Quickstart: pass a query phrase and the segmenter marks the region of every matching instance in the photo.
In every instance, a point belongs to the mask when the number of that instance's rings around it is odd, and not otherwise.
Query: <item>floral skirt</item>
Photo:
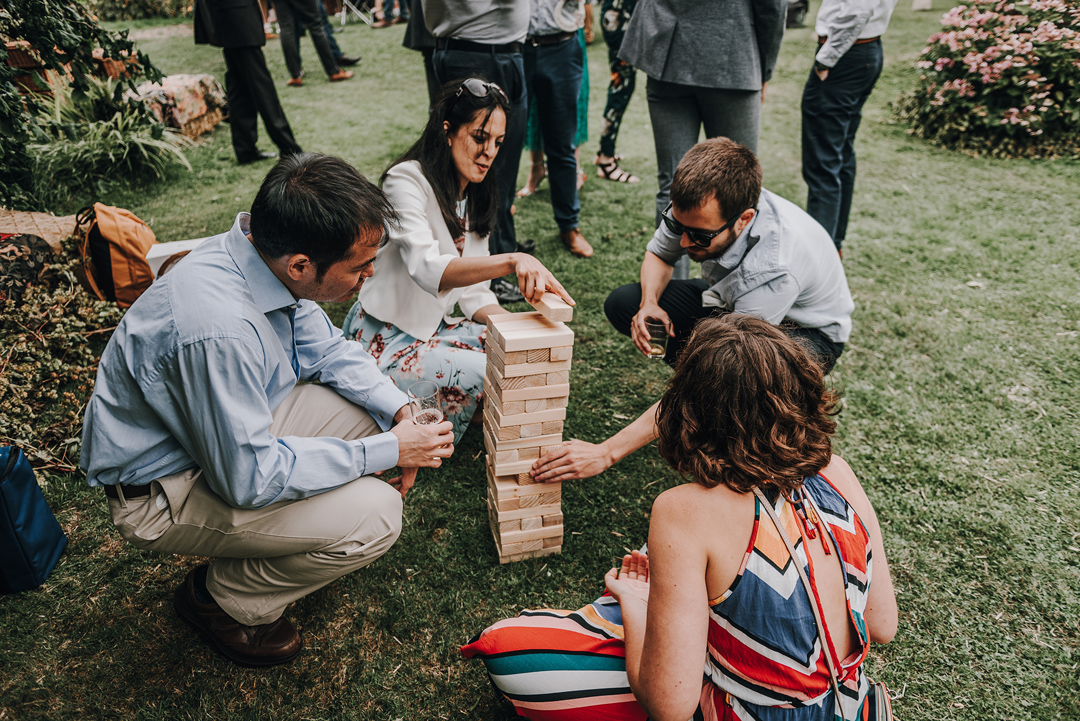
[[[392,324],[381,321],[365,313],[357,301],[343,323],[344,337],[360,342],[375,360],[380,370],[404,392],[414,383],[421,380],[435,381],[440,385],[448,420],[453,423],[456,445],[466,431],[483,395],[483,380],[486,369],[486,357],[483,346],[486,333],[486,325],[466,320],[450,325],[442,321],[434,336],[427,340],[414,338]]]

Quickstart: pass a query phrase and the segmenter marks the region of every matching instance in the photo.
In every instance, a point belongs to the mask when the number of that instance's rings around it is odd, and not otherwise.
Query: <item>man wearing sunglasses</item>
[[[753,315],[775,324],[807,347],[826,373],[835,365],[850,334],[853,304],[843,267],[829,234],[801,208],[761,187],[761,168],[752,151],[727,138],[714,138],[694,146],[678,165],[671,187],[671,202],[661,216],[663,220],[647,247],[638,283],[625,285],[612,292],[604,306],[612,326],[630,337],[644,355],[649,352],[648,318],[663,322],[669,333],[665,361],[673,365],[699,319],[732,312]],[[531,472],[536,480],[550,482],[592,477],[656,438],[655,405],[627,427],[600,445],[568,440],[537,461]],[[701,278],[672,280],[674,263],[684,255],[701,264]]]

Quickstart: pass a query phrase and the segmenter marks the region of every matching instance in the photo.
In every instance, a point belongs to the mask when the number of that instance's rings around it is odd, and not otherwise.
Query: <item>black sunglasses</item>
[[[741,216],[741,212],[735,215],[718,230],[710,231],[686,227],[673,218],[670,214],[674,204],[670,203],[661,215],[666,226],[672,233],[681,237],[684,233],[695,246],[707,248],[717,236],[726,230],[734,226]]]
[[[501,98],[504,104],[509,105],[510,103],[508,97],[501,87],[494,83],[484,81],[478,78],[467,78],[458,89],[455,95],[455,101],[466,91],[475,98],[482,98],[486,97],[490,94],[494,94]]]

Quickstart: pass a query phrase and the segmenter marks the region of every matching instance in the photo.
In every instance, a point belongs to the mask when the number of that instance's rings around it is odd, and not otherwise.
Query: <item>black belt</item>
[[[526,45],[533,46],[546,46],[559,44],[575,37],[576,33],[568,32],[530,36],[526,39]]]
[[[522,50],[522,43],[518,42],[514,42],[495,45],[486,44],[452,38],[436,38],[436,48],[440,49],[487,53],[520,53]]]
[[[858,45],[865,44],[880,40],[880,36],[876,36],[871,38],[857,39],[852,45]],[[818,45],[824,45],[827,41],[827,36],[818,36]]]
[[[129,499],[148,496],[151,494],[151,484],[137,486],[129,485],[124,486],[123,494],[125,499]],[[119,495],[115,485],[105,485],[104,490],[107,497],[119,500]]]

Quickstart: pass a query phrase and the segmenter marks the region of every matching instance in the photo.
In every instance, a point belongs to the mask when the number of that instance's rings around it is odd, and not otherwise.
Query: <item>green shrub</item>
[[[85,93],[76,100],[69,85],[62,83],[53,86],[53,97],[48,104],[38,104],[40,114],[33,127],[34,141],[26,147],[30,156],[31,194],[46,207],[62,206],[90,192],[103,193],[113,185],[162,179],[170,168],[180,166],[191,168],[182,150],[191,144],[187,138],[157,122],[140,101],[120,95],[123,88],[117,81],[92,79]]]
[[[1063,0],[973,0],[953,8],[943,18],[944,29],[930,38],[916,65],[923,71],[917,89],[902,95],[894,106],[898,116],[912,124],[912,133],[944,146],[969,152],[1008,156],[1047,156],[1080,154],[1080,4]]]
[[[75,470],[78,458],[83,408],[92,391],[99,356],[112,330],[122,318],[123,311],[114,304],[93,299],[75,280],[75,271],[81,264],[72,239],[68,239],[61,256],[53,258],[44,281],[28,285],[18,301],[10,298],[0,305],[0,417],[0,444],[18,444],[25,450],[38,468],[69,471]]]
[[[100,19],[109,21],[122,20],[131,20],[162,17],[169,18],[192,15],[193,0],[92,0],[91,4],[95,12]]]

